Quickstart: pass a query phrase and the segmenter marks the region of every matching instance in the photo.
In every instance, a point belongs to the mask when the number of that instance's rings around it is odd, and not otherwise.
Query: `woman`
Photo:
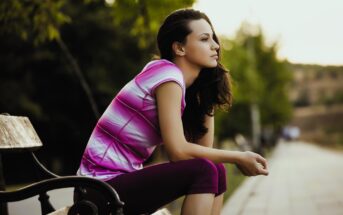
[[[212,148],[214,131],[214,112],[216,107],[226,105],[231,106],[231,93],[228,74],[218,61],[220,48],[217,37],[213,30],[211,22],[205,14],[192,9],[182,9],[174,12],[167,17],[158,32],[157,41],[162,59],[150,61],[137,76],[123,87],[113,100],[99,120],[91,136],[83,155],[78,175],[94,177],[105,181],[115,188],[119,195],[121,200],[125,202],[124,214],[141,214],[152,213],[166,204],[186,194],[182,208],[182,214],[220,214],[223,201],[223,194],[226,190],[226,175],[223,163],[235,163],[246,176],[268,175],[267,161],[257,153],[221,150]],[[143,168],[143,163],[152,153],[158,144],[164,144],[170,162],[155,165]]]

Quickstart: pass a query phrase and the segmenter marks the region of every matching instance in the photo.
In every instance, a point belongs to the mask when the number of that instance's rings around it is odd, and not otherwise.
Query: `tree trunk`
[[[253,139],[252,143],[254,151],[260,154],[263,154],[260,142],[261,131],[260,118],[260,113],[258,105],[255,103],[254,103],[250,105],[251,116],[252,124],[252,139]]]
[[[72,71],[75,72],[76,75],[80,82],[82,87],[85,92],[92,109],[95,117],[97,120],[100,116],[99,111],[96,103],[91,90],[80,68],[78,63],[71,53],[70,52],[68,48],[62,39],[63,38],[60,38],[56,40],[63,53],[64,53],[67,59],[70,64]]]

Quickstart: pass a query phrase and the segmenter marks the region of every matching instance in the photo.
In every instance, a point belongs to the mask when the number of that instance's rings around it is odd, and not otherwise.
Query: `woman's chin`
[[[218,63],[217,61],[213,63],[209,63],[206,67],[207,68],[213,68],[217,67]]]

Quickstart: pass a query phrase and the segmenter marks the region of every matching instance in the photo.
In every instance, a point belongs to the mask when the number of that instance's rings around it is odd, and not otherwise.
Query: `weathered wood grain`
[[[41,147],[42,143],[36,132],[33,127],[28,117],[14,116],[0,115],[0,150],[7,149],[18,149],[37,148]]]

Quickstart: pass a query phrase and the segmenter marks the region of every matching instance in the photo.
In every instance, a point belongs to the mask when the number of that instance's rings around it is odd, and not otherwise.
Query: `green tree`
[[[116,26],[124,27],[129,33],[137,38],[140,47],[144,49],[148,49],[154,48],[155,42],[155,36],[157,32],[160,25],[165,17],[172,11],[180,8],[189,7],[194,4],[195,0],[117,0],[109,6],[112,7],[113,13],[113,21]]]
[[[290,119],[291,113],[291,104],[288,99],[287,87],[292,77],[286,63],[277,59],[276,55],[277,47],[276,42],[270,46],[266,46],[264,37],[260,28],[243,22],[241,27],[236,34],[235,38],[231,40],[226,38],[221,39],[223,47],[223,63],[230,71],[233,81],[234,105],[229,114],[220,114],[217,124],[220,127],[218,132],[219,138],[229,137],[234,135],[238,132],[250,136],[252,128],[251,123],[252,113],[251,106],[256,105],[260,114],[260,122],[262,127],[272,127],[277,130]],[[255,32],[250,32],[252,28]]]
[[[46,41],[51,41],[55,40],[63,52],[70,65],[70,68],[74,71],[87,95],[95,116],[97,119],[99,116],[98,108],[93,96],[90,88],[85,78],[75,57],[70,53],[69,49],[62,38],[59,31],[60,26],[66,23],[70,22],[70,17],[64,14],[61,10],[65,2],[64,0],[52,1],[48,0],[43,2],[35,0],[27,1],[25,2],[17,0],[11,1],[3,1],[0,5],[0,13],[2,14],[0,21],[3,25],[0,33],[11,33],[13,32],[19,34],[22,39],[27,40],[30,36],[36,46],[37,45]]]

